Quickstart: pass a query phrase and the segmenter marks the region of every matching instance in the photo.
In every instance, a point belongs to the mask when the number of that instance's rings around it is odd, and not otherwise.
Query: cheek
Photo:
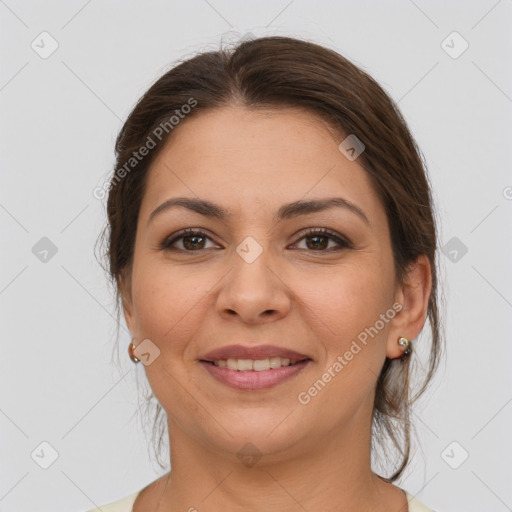
[[[347,418],[362,404],[371,398],[376,380],[385,359],[386,339],[390,321],[395,314],[391,308],[389,280],[381,267],[372,265],[372,271],[365,265],[352,265],[344,269],[337,269],[329,278],[321,281],[322,286],[309,287],[303,291],[303,295],[308,297],[303,313],[308,315],[307,324],[318,326],[311,335],[316,337],[316,343],[319,348],[320,364],[317,382],[312,380],[310,388],[301,390],[323,411],[330,411],[333,416],[346,414]],[[387,322],[382,320],[381,314],[386,315]]]
[[[390,280],[386,277],[388,273],[376,263],[369,262],[337,267],[321,278],[318,272],[314,280],[308,279],[297,293],[305,302],[313,316],[317,316],[323,326],[325,332],[330,338],[335,346],[343,346],[361,331],[373,324],[390,306],[391,290]]]
[[[175,353],[183,351],[189,340],[194,338],[194,334],[200,327],[206,312],[209,291],[219,279],[210,272],[201,274],[159,263],[141,261],[138,269],[134,268],[134,276],[132,292],[140,335],[151,340],[166,351]]]

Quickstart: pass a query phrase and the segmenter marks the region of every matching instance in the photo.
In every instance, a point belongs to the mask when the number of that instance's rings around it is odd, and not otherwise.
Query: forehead
[[[288,108],[276,110],[257,110],[238,107],[230,107],[199,113],[175,127],[170,137],[150,168],[140,216],[148,216],[151,210],[170,197],[186,195],[192,197],[207,198],[234,210],[241,210],[251,215],[273,203],[276,210],[282,203],[312,198],[340,195],[364,208],[369,217],[377,217],[384,212],[367,172],[355,161],[348,160],[337,148],[344,137],[319,117],[305,110]]]

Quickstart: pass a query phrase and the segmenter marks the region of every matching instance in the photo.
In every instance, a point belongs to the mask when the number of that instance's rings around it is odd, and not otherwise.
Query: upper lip
[[[258,360],[276,357],[287,358],[294,362],[306,359],[310,359],[309,355],[302,354],[287,348],[271,345],[244,346],[242,345],[229,345],[211,351],[200,357],[200,360],[211,361],[215,361],[231,359],[247,359]]]

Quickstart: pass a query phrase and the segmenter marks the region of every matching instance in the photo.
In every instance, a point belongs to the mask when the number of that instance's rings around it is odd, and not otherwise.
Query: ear
[[[123,312],[125,319],[127,325],[133,337],[135,331],[135,318],[133,310],[133,306],[131,290],[131,274],[130,269],[127,269],[121,273],[117,281],[120,294],[122,301]]]
[[[403,336],[412,341],[418,336],[425,322],[428,310],[428,306],[432,285],[432,274],[430,262],[427,256],[422,254],[408,268],[404,284],[399,284],[395,293],[395,301],[402,305],[402,309],[397,313],[391,322],[391,326],[387,343],[386,354],[388,358],[394,359],[402,356],[403,350],[397,342],[399,337]]]

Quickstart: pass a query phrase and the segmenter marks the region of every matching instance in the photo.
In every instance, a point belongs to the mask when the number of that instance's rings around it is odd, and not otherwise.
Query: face
[[[286,450],[290,453],[304,451],[337,432],[367,432],[370,426],[375,384],[386,357],[399,357],[399,350],[392,349],[401,333],[395,329],[397,289],[386,213],[366,173],[356,160],[350,161],[337,147],[344,138],[308,112],[290,109],[259,112],[233,107],[203,113],[180,124],[151,167],[139,215],[133,263],[125,295],[125,318],[137,344],[148,338],[154,348],[145,370],[155,396],[168,414],[170,434],[183,435],[215,451],[235,454],[249,441],[268,456]],[[231,345],[254,347],[265,344],[295,351],[308,358],[297,371],[273,369],[260,372],[288,372],[287,378],[267,387],[243,389],[218,380],[202,360],[208,352]],[[212,202],[224,216],[174,205],[151,214],[167,200],[180,197]],[[318,210],[282,209],[285,204],[340,198],[339,204]],[[217,373],[235,370],[216,367]]]

